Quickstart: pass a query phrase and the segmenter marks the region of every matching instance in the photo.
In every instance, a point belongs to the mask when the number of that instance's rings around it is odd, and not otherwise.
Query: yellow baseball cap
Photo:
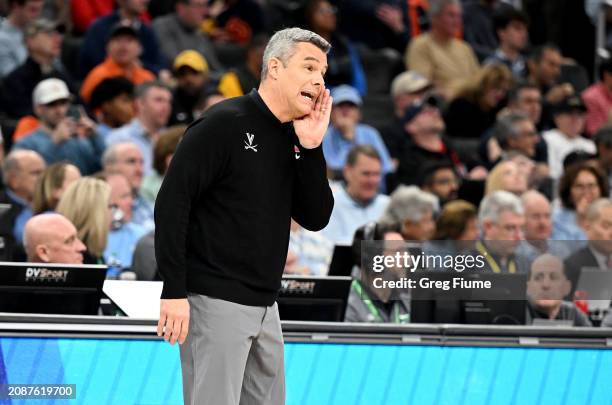
[[[207,63],[204,57],[198,52],[194,50],[185,50],[177,55],[174,61],[173,67],[175,71],[179,70],[182,67],[189,67],[197,72],[204,73],[208,72],[209,68]]]

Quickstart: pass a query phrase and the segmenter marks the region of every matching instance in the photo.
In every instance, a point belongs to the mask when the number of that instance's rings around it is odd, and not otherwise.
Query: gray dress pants
[[[185,342],[180,347],[181,366],[182,370],[184,403],[188,405],[283,405],[285,400],[284,346],[277,304],[269,307],[247,306],[203,295],[189,294],[190,314],[189,332]]]

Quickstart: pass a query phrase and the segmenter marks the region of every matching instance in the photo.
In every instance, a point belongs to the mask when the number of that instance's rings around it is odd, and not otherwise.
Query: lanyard
[[[494,273],[500,273],[502,272],[500,267],[489,252],[487,250],[482,242],[478,241],[476,244],[476,248],[479,253],[483,256],[491,268]],[[508,272],[512,274],[516,273],[516,265],[514,259],[510,259],[508,266]]]
[[[372,300],[371,300],[361,284],[358,280],[353,280],[352,287],[362,300],[368,309],[370,313],[374,318],[376,322],[380,322],[381,323],[385,322],[381,314],[379,309],[374,304]],[[400,303],[395,303],[392,308],[391,318],[393,323],[408,323],[410,318],[408,314],[400,314]]]

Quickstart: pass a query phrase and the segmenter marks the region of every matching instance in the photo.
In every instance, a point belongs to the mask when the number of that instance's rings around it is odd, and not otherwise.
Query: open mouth
[[[311,103],[313,103],[315,99],[315,95],[313,92],[305,91],[301,91],[300,94],[301,97]]]

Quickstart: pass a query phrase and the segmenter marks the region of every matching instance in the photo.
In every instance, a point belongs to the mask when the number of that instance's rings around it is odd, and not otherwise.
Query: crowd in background
[[[417,241],[452,240],[455,249],[491,253],[490,271],[529,273],[528,292],[538,297],[555,288],[571,299],[582,267],[612,268],[612,203],[608,195],[612,181],[612,61],[603,57],[595,64],[595,22],[603,5],[596,1],[546,0],[292,0],[2,0],[0,4],[0,106],[2,181],[0,223],[2,255],[5,260],[68,263],[103,263],[122,270],[113,276],[156,280],[153,208],[164,174],[187,126],[223,99],[244,95],[258,86],[264,49],[271,32],[286,26],[300,26],[316,32],[332,44],[325,81],[334,98],[330,126],[322,144],[335,201],[330,224],[317,234],[292,223],[285,274],[326,276],[335,245],[351,245],[365,239]],[[570,319],[578,326],[589,322],[568,300],[533,299],[531,317]],[[401,300],[389,303],[384,291],[365,291],[379,302],[380,320],[385,322]],[[350,300],[347,320],[368,320],[362,292]],[[555,240],[574,241],[559,253]]]

